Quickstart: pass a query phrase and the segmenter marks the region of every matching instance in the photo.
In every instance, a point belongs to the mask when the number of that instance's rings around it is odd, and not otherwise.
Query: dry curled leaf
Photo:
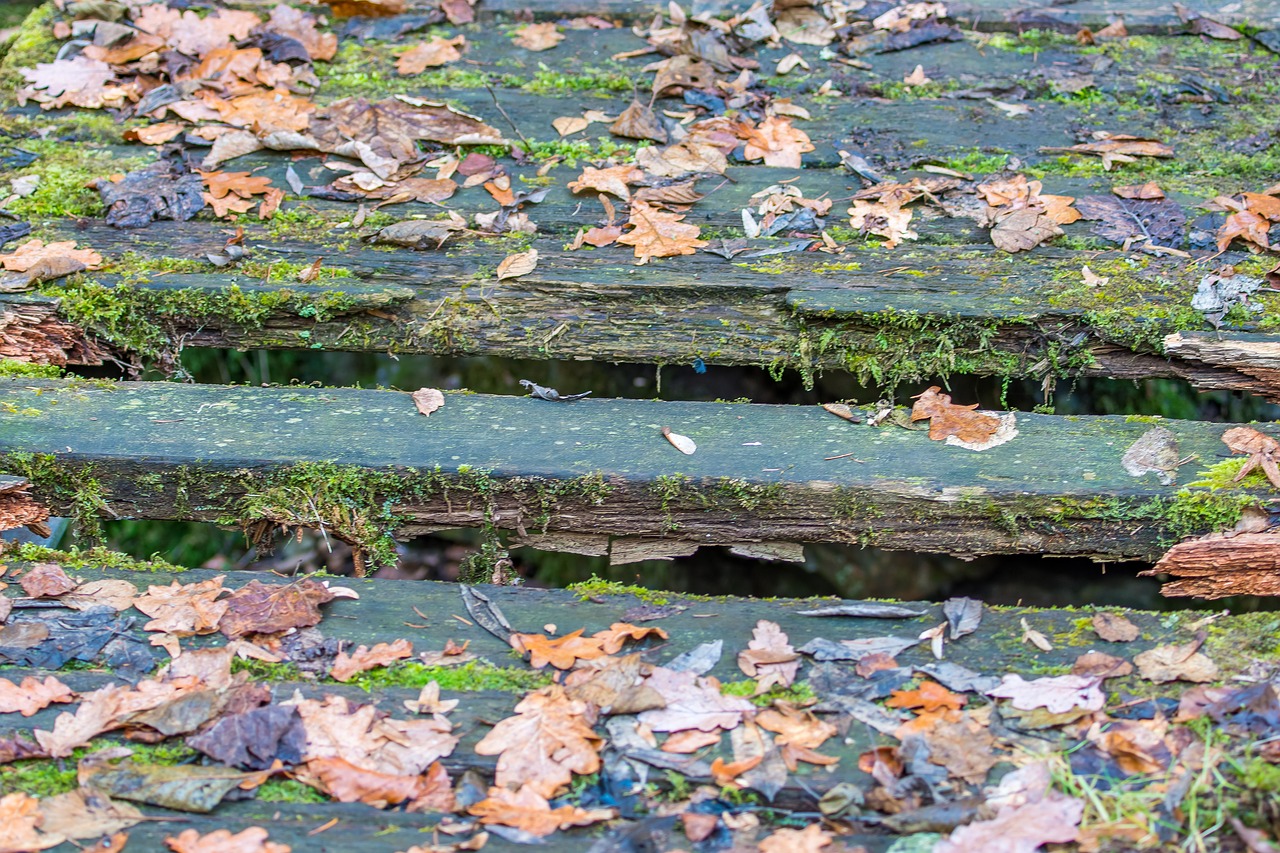
[[[552,22],[545,22],[526,25],[517,29],[512,39],[512,43],[516,46],[531,51],[543,51],[555,48],[566,36],[558,31],[556,23]]]
[[[48,676],[42,681],[34,676],[26,676],[19,685],[5,678],[0,678],[0,714],[19,713],[28,718],[51,703],[61,703],[73,701],[75,693],[53,676]]]
[[[412,397],[419,412],[425,416],[429,416],[442,407],[445,403],[444,395],[440,390],[432,388],[422,388],[412,393]]]
[[[1138,638],[1140,631],[1128,618],[1120,614],[1106,613],[1097,613],[1090,622],[1094,630],[1102,640],[1109,642],[1129,642]]]
[[[1261,467],[1268,480],[1274,487],[1280,490],[1280,442],[1251,427],[1236,427],[1226,431],[1222,436],[1223,441],[1233,453],[1249,455],[1249,459],[1234,478],[1235,483],[1241,481],[1256,468]]]
[[[0,268],[19,275],[0,277],[0,291],[11,292],[24,289],[39,282],[58,278],[78,272],[98,269],[104,261],[99,253],[90,249],[75,249],[75,241],[65,241],[46,244],[38,239],[32,239],[15,249],[12,253],[0,254]]]
[[[688,437],[678,433],[673,432],[669,427],[662,427],[662,433],[669,443],[686,455],[693,455],[697,449],[696,443]]]
[[[196,829],[186,829],[177,836],[165,838],[167,846],[175,853],[290,853],[291,849],[290,845],[268,841],[268,831],[260,827],[249,827],[234,835],[228,829],[219,829],[202,836]]]
[[[499,281],[519,277],[531,273],[537,266],[539,254],[536,249],[531,249],[525,252],[515,253],[507,256],[498,265],[496,275]]]
[[[462,58],[460,48],[466,44],[465,36],[460,35],[452,39],[436,37],[429,41],[418,44],[400,56],[396,63],[397,73],[403,76],[421,74],[427,67],[439,67]]]
[[[587,703],[569,698],[562,686],[552,685],[527,695],[515,708],[515,715],[501,721],[476,745],[475,750],[479,755],[498,756],[495,778],[496,784],[505,788],[522,787],[542,797],[552,797],[557,790],[571,781],[573,774],[590,774],[600,769],[601,761],[598,753],[604,741],[593,731],[594,713]]]
[[[547,836],[559,829],[567,829],[573,826],[583,826],[612,818],[617,813],[612,809],[584,809],[570,805],[564,805],[552,810],[548,801],[529,786],[523,786],[517,792],[500,786],[489,789],[487,798],[468,807],[467,813],[479,817],[481,824],[511,826],[538,837]]]
[[[22,575],[19,582],[25,593],[34,598],[54,598],[74,590],[78,584],[67,576],[61,566],[55,563],[36,563]]]

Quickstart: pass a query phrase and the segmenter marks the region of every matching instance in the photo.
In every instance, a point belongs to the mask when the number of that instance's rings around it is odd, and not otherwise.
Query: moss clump
[[[630,585],[604,579],[593,574],[588,580],[570,584],[565,588],[584,601],[598,596],[619,595],[627,595],[632,596],[643,602],[658,606],[664,606],[670,602],[669,593],[658,591],[635,585]]]
[[[813,701],[818,697],[807,681],[799,681],[785,688],[776,685],[763,694],[756,695],[758,685],[753,679],[721,683],[722,694],[749,698],[756,706],[767,707],[777,701],[801,704]]]
[[[61,378],[65,372],[64,368],[54,365],[35,364],[2,357],[0,361],[0,378],[33,378],[56,379]]]
[[[82,550],[74,547],[66,550],[57,550],[25,542],[5,551],[4,556],[10,560],[29,563],[42,562],[54,562],[70,570],[92,569],[143,572],[184,572],[186,567],[173,564],[154,554],[149,560],[139,560],[113,550],[100,546]]]
[[[0,456],[0,468],[31,480],[36,491],[60,505],[68,506],[80,536],[91,541],[101,540],[102,536],[101,518],[112,514],[106,502],[103,487],[95,477],[93,465],[65,466],[52,454],[38,454],[15,452]]]
[[[348,684],[355,685],[368,692],[390,688],[406,688],[419,689],[434,681],[445,691],[462,692],[496,691],[517,694],[521,694],[544,687],[553,681],[550,673],[530,670],[526,667],[499,667],[485,661],[473,661],[457,666],[427,666],[418,662],[408,661],[359,673]],[[276,682],[292,682],[308,680],[295,665],[288,663],[279,664],[237,659],[232,664],[233,672],[246,671],[254,680]],[[322,683],[338,683],[329,678],[319,679]]]

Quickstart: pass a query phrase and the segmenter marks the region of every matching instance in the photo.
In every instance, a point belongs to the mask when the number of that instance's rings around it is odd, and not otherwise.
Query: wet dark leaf
[[[205,205],[203,194],[203,182],[199,175],[175,165],[169,161],[160,161],[147,167],[127,174],[118,182],[101,181],[98,190],[107,209],[106,220],[109,225],[124,228],[142,227],[156,219],[184,221],[193,218]]]

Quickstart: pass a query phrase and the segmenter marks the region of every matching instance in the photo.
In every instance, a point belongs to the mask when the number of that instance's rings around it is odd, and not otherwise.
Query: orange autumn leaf
[[[0,267],[7,271],[22,274],[17,276],[0,278],[0,290],[11,290],[22,289],[37,282],[50,280],[78,272],[98,269],[104,260],[99,253],[90,249],[75,249],[75,241],[63,241],[46,244],[40,239],[32,239],[18,247],[12,253],[0,254]],[[8,285],[9,278],[15,279],[16,285]]]
[[[495,776],[496,784],[505,787],[522,786],[541,796],[549,797],[571,781],[573,774],[585,775],[596,772],[602,766],[598,752],[603,743],[593,730],[594,712],[587,703],[569,698],[562,686],[552,685],[528,695],[515,708],[515,715],[499,722],[474,748],[478,755],[499,755]]]
[[[62,836],[42,833],[38,828],[43,820],[39,802],[36,798],[22,792],[15,792],[0,798],[0,850],[11,851],[34,851],[56,846],[65,840]]]
[[[933,440],[944,440],[950,436],[955,436],[963,442],[980,444],[991,439],[1000,427],[1000,417],[975,411],[978,404],[963,406],[952,403],[950,395],[940,393],[940,387],[932,386],[917,397],[911,412],[911,421],[930,420],[929,438]]]
[[[406,639],[399,639],[391,643],[378,643],[372,647],[361,645],[349,655],[344,651],[340,651],[333,663],[330,674],[336,681],[347,682],[358,673],[411,657],[413,653],[412,643]]]
[[[699,226],[683,223],[684,215],[665,212],[639,201],[632,203],[628,225],[633,229],[617,239],[618,244],[634,246],[634,254],[641,265],[656,257],[667,257],[694,254],[697,249],[708,245],[707,241],[698,239]]]
[[[714,782],[721,787],[736,786],[735,778],[757,767],[765,759],[762,753],[737,762],[727,763],[721,758],[716,758],[713,762],[710,769]]]
[[[576,660],[589,660],[604,656],[601,640],[594,637],[582,637],[584,628],[559,638],[550,638],[540,634],[512,634],[510,640],[511,646],[521,653],[529,653],[531,657],[530,665],[536,668],[541,668],[549,664],[558,669],[566,670],[572,668]]]
[[[1234,239],[1239,239],[1263,249],[1269,249],[1269,230],[1272,224],[1268,219],[1249,210],[1242,210],[1229,215],[1217,233],[1217,244],[1220,252],[1226,250]]]
[[[789,687],[794,681],[800,666],[798,652],[789,644],[787,636],[777,623],[759,619],[753,631],[753,638],[746,649],[739,653],[737,662],[742,672],[757,680],[756,694],[765,692],[774,686]]]
[[[587,166],[579,177],[567,185],[571,192],[578,193],[589,190],[606,193],[625,199],[630,197],[629,185],[645,179],[645,173],[640,169],[632,165],[621,165],[600,169]]]
[[[783,828],[760,840],[758,848],[761,853],[821,853],[833,843],[834,839],[833,835],[823,830],[821,824],[815,823],[807,826],[802,830]]]
[[[528,24],[516,30],[511,42],[516,46],[524,49],[537,52],[552,49],[566,37],[558,31],[557,26],[554,22],[546,22],[542,23]]]
[[[613,654],[619,651],[627,641],[637,641],[652,636],[662,639],[668,639],[668,634],[662,629],[655,626],[644,627],[623,623],[613,623],[609,628],[598,632],[592,638],[600,641],[604,654]]]
[[[269,841],[267,830],[260,827],[249,827],[233,835],[228,829],[219,829],[202,836],[196,829],[187,829],[178,835],[164,839],[167,845],[175,853],[290,853],[291,847],[286,844]]]
[[[442,764],[436,761],[421,776],[380,772],[358,767],[343,759],[334,757],[312,759],[306,763],[303,775],[318,782],[318,787],[340,802],[361,802],[381,809],[407,802],[410,811],[430,810],[449,811],[454,807],[454,799],[449,777]]]
[[[903,709],[920,709],[927,712],[943,709],[958,710],[967,703],[967,697],[952,692],[936,682],[925,681],[917,689],[909,691],[895,691],[885,703],[889,707]]]
[[[567,829],[573,826],[583,826],[613,818],[616,814],[613,809],[584,809],[568,805],[552,810],[547,800],[527,786],[515,792],[499,786],[490,788],[487,798],[468,807],[468,813],[479,818],[482,824],[510,826],[539,837],[547,836],[559,829]]]
[[[428,67],[438,67],[461,59],[462,54],[459,48],[466,44],[465,36],[460,35],[452,39],[436,37],[430,41],[421,43],[413,47],[398,59],[396,65],[398,74],[404,76],[420,74]]]
[[[746,141],[743,156],[747,161],[763,160],[766,166],[797,169],[801,168],[802,154],[816,150],[805,131],[793,127],[790,118],[770,116],[754,128],[744,124],[740,126],[739,135]]]
[[[53,703],[73,702],[75,694],[72,690],[53,676],[48,676],[42,681],[34,676],[26,676],[19,685],[5,678],[0,678],[0,713],[20,713],[26,718]]]
[[[900,778],[904,770],[899,748],[894,746],[883,746],[871,749],[859,755],[858,762],[859,769],[869,774],[873,773],[878,766],[882,768],[895,778]]]

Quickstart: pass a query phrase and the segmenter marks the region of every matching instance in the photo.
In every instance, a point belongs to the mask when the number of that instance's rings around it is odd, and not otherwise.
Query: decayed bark
[[[1207,390],[1237,390],[1260,394],[1272,401],[1280,401],[1280,339],[1258,336],[1222,339],[1208,334],[1175,333],[1166,337],[1164,343],[1167,354],[1171,357],[1190,364],[1201,363],[1218,371],[1209,370],[1195,377],[1196,385]]]
[[[0,357],[36,364],[63,366],[68,364],[83,365],[100,365],[111,358],[109,351],[89,337],[83,329],[57,318],[54,306],[45,304],[10,304],[0,311]]]
[[[50,510],[26,493],[31,484],[23,478],[0,478],[0,531],[25,526],[40,536],[49,536],[51,531],[44,523],[50,516]]]
[[[1161,587],[1165,596],[1192,596],[1212,599],[1238,595],[1280,595],[1280,533],[1255,533],[1212,535],[1176,545],[1150,570],[1142,575],[1166,574],[1187,579],[1168,582]]]

